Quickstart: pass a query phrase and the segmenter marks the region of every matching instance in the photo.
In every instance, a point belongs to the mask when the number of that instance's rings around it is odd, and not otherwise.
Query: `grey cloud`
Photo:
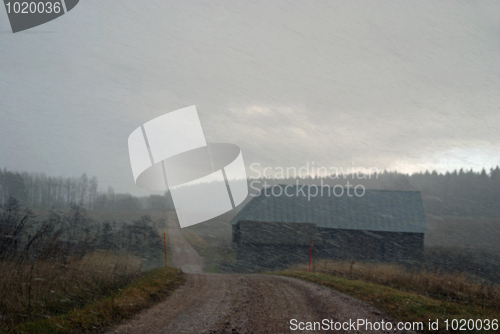
[[[331,166],[369,165],[382,169],[397,166],[438,166],[439,157],[458,147],[464,155],[487,147],[498,147],[500,138],[497,130],[500,80],[499,4],[495,2],[472,1],[463,3],[426,1],[396,3],[389,1],[283,2],[256,1],[230,1],[156,2],[145,4],[130,0],[108,1],[87,0],[59,19],[33,29],[37,34],[0,34],[0,114],[0,159],[7,168],[44,172],[55,175],[78,175],[84,172],[97,175],[103,185],[110,184],[118,191],[142,192],[135,187],[130,170],[127,148],[127,136],[139,125],[166,112],[196,104],[208,142],[232,142],[241,147],[247,165],[256,162],[266,165],[303,165],[307,160]],[[0,11],[0,30],[6,31],[4,12]]]

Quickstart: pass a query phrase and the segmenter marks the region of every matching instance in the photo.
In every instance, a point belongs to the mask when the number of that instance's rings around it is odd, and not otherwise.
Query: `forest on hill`
[[[5,169],[0,171],[0,206],[5,206],[11,196],[16,198],[22,206],[34,209],[68,209],[75,205],[91,210],[126,211],[148,210],[163,211],[174,208],[169,205],[168,197],[159,195],[153,195],[143,198],[135,197],[129,194],[117,194],[111,186],[105,191],[99,190],[98,179],[94,176],[90,178],[85,173],[78,177],[65,178],[48,176],[43,173],[12,172]]]
[[[281,184],[298,184],[337,185],[346,186],[348,181],[350,186],[362,185],[367,189],[402,190],[412,190],[421,191],[426,213],[439,216],[481,217],[494,218],[500,217],[500,167],[476,172],[472,170],[464,170],[442,173],[428,171],[409,175],[387,170],[377,174],[366,175],[360,174],[332,175],[325,177],[301,177],[282,179],[271,178],[249,179],[250,191],[266,185]],[[90,210],[130,211],[143,210],[154,210],[161,211],[174,209],[169,193],[139,198],[128,194],[116,194],[111,186],[105,191],[100,191],[96,176],[90,178],[85,174],[79,177],[67,178],[47,176],[41,173],[12,172],[5,169],[0,171],[0,206],[4,206],[12,195],[24,206],[31,208],[69,208],[75,204]]]
[[[285,184],[310,184],[335,186],[335,185],[355,187],[360,184],[367,189],[416,191],[421,192],[426,214],[442,216],[479,217],[496,218],[500,217],[500,207],[499,203],[500,193],[500,170],[498,166],[488,172],[484,169],[479,172],[462,169],[458,171],[439,173],[435,171],[410,174],[405,174],[389,171],[369,175],[365,174],[332,175],[325,177],[316,177],[277,179],[262,179],[250,180],[250,188],[255,189],[264,185]]]

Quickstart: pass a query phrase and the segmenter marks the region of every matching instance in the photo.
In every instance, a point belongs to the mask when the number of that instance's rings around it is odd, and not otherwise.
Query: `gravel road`
[[[389,321],[382,314],[370,306],[331,289],[307,282],[290,278],[266,275],[217,274],[202,274],[203,261],[181,233],[174,213],[169,213],[167,226],[172,254],[173,265],[180,268],[187,273],[187,282],[173,293],[167,300],[141,313],[126,323],[112,329],[107,333],[173,333],[205,334],[226,333],[254,333],[258,334],[273,333],[363,333],[365,331],[292,331],[290,325],[291,318],[304,322],[322,321],[322,319],[344,322],[351,320],[365,319],[372,322]],[[394,330],[386,333],[409,333]]]

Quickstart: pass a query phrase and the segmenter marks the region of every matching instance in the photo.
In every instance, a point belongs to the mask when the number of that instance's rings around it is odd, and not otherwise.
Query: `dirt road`
[[[138,315],[132,320],[113,329],[107,333],[187,333],[191,334],[240,333],[272,334],[281,333],[363,333],[363,331],[292,331],[290,322],[293,318],[303,322],[323,321],[321,319],[330,319],[334,321],[346,322],[350,320],[363,319],[373,322],[387,321],[380,312],[363,303],[335,291],[311,283],[289,278],[265,275],[209,274],[201,274],[203,261],[181,233],[174,213],[170,214],[167,222],[170,245],[172,251],[173,265],[188,273],[186,284],[179,288],[164,302]],[[390,333],[406,333],[391,330]]]
[[[173,266],[180,269],[185,273],[190,274],[199,274],[203,273],[203,260],[196,251],[186,239],[182,233],[175,212],[166,212],[166,220],[168,239],[170,251],[171,249]]]

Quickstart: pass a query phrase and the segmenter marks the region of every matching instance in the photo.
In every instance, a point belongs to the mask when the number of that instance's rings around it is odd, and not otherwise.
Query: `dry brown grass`
[[[273,273],[305,280],[326,286],[368,303],[391,318],[399,321],[415,323],[420,322],[424,324],[423,333],[455,333],[459,332],[444,326],[445,320],[451,321],[452,319],[481,320],[490,324],[500,318],[498,310],[474,304],[462,304],[447,300],[441,300],[422,295],[418,293],[405,291],[384,285],[366,281],[346,278],[317,272],[311,273],[303,271],[285,271]],[[497,332],[491,325],[489,330],[467,330],[467,333],[488,333]],[[429,323],[438,319],[440,325],[438,330],[430,330]]]
[[[312,267],[312,271],[350,279],[361,280],[388,286],[402,290],[411,292],[415,292],[423,295],[443,300],[447,300],[467,305],[476,305],[495,309],[500,311],[500,287],[488,284],[475,280],[466,274],[451,274],[437,271],[433,272],[424,270],[418,271],[412,271],[394,264],[353,262],[325,260],[315,261]],[[308,265],[297,265],[290,268],[291,271],[308,271]]]
[[[63,263],[52,261],[44,261],[36,260],[30,263],[20,263],[8,262],[0,263],[0,303],[1,327],[8,328],[17,323],[42,317],[49,317],[67,312],[75,307],[80,307],[99,298],[109,295],[128,283],[139,274],[141,262],[140,258],[103,251],[98,251],[89,254],[82,258],[70,258]]]
[[[103,333],[112,325],[117,324],[144,309],[149,307],[162,300],[185,281],[184,275],[179,269],[159,267],[142,273],[134,281],[119,289],[119,291],[99,300],[80,308],[75,308],[61,316],[42,318],[32,321],[27,321],[10,329],[7,333],[26,334],[48,334]]]

